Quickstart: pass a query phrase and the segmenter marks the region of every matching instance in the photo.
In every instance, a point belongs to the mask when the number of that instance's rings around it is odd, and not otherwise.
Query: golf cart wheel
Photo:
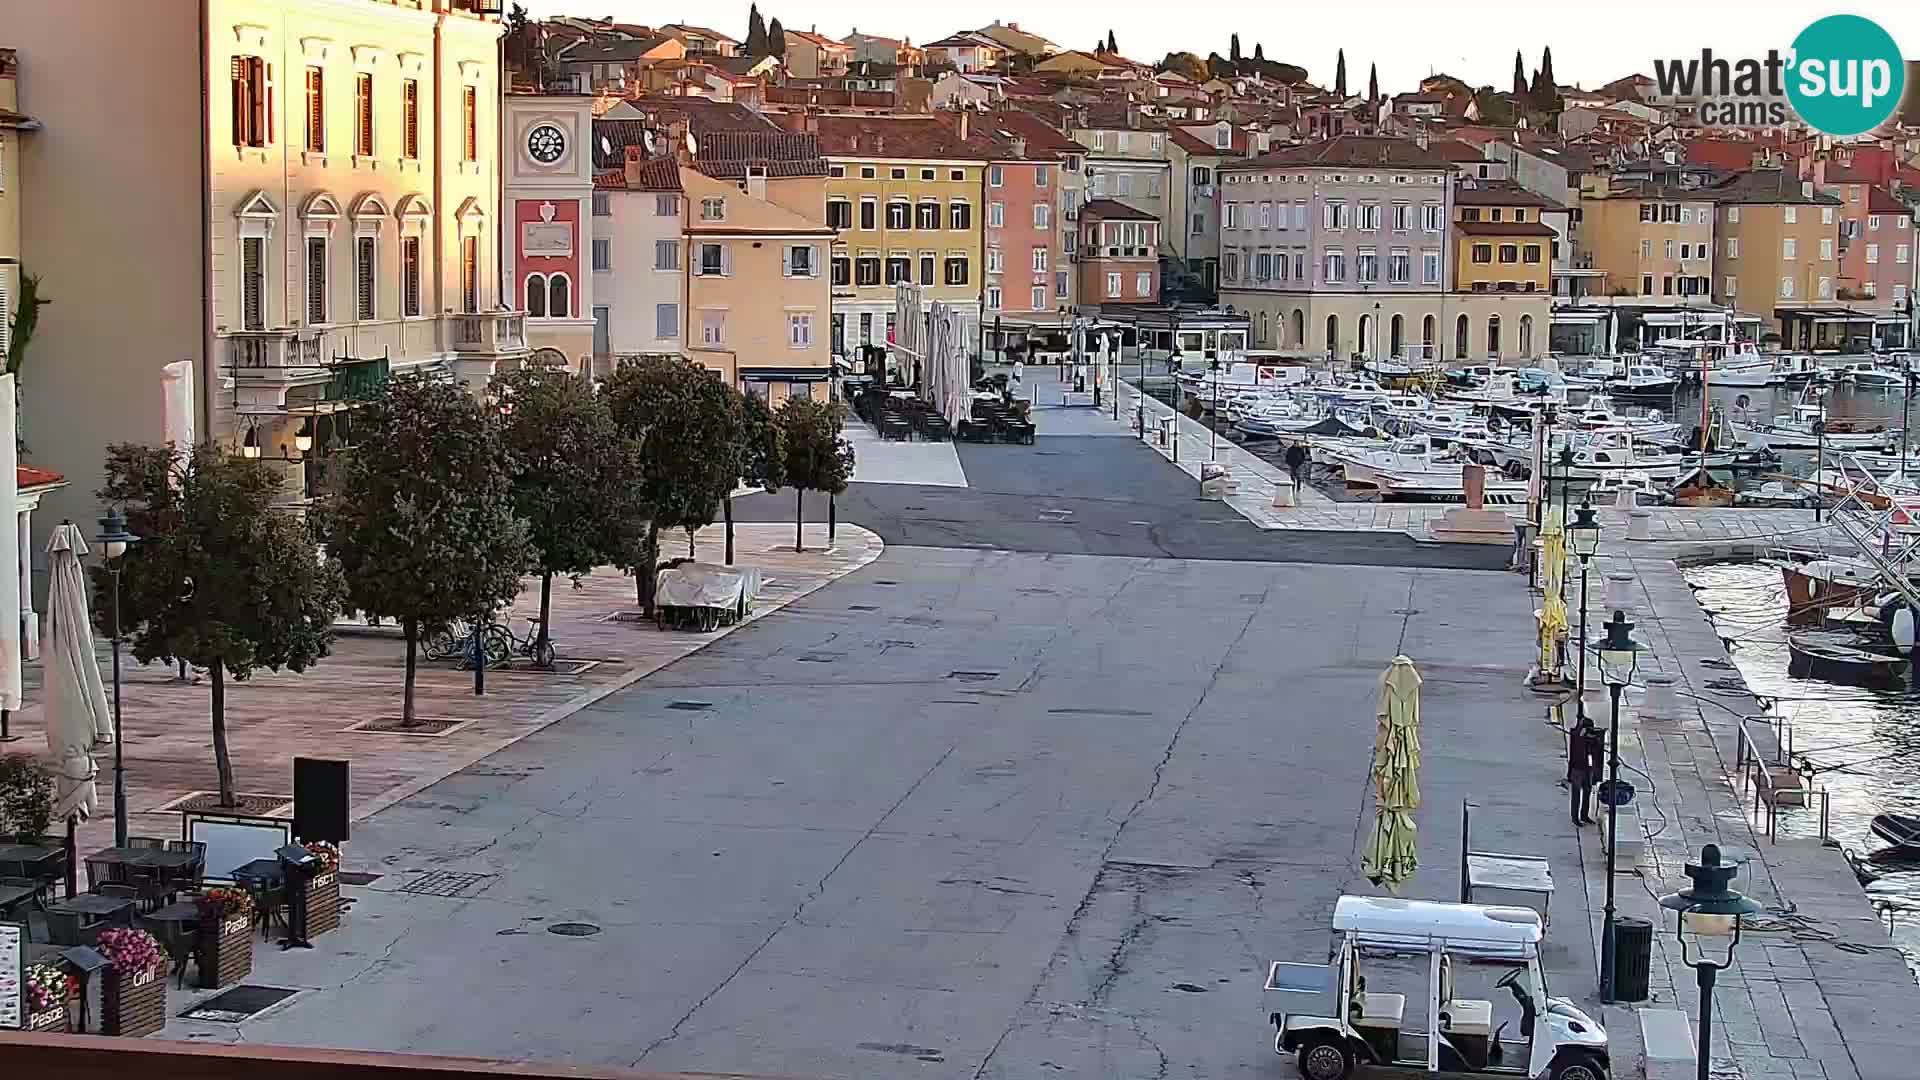
[[[1344,1080],[1351,1075],[1355,1063],[1351,1049],[1338,1040],[1331,1037],[1321,1037],[1302,1045],[1298,1052],[1298,1069],[1304,1080]]]
[[[1564,1056],[1549,1069],[1548,1080],[1607,1080],[1607,1071],[1596,1059],[1584,1054]]]

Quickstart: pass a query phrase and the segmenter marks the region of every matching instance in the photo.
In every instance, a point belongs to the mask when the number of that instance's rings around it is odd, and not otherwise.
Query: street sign
[[[1624,780],[1609,780],[1600,782],[1596,789],[1596,797],[1602,806],[1628,806],[1634,798],[1635,790],[1631,784]]]

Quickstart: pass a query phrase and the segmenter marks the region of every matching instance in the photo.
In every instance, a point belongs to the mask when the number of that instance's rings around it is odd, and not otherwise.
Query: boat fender
[[[1894,641],[1902,650],[1912,650],[1916,641],[1916,630],[1914,614],[1911,608],[1903,604],[1892,614],[1891,634]]]

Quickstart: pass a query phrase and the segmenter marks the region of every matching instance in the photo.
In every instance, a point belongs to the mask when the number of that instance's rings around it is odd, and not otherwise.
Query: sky
[[[1217,0],[1197,6],[1135,0],[1041,0],[970,5],[901,4],[896,0],[765,0],[760,11],[786,26],[841,37],[853,30],[925,42],[995,20],[1014,22],[1067,48],[1088,49],[1111,28],[1121,53],[1151,63],[1173,50],[1227,54],[1229,35],[1238,31],[1244,54],[1260,42],[1268,59],[1301,65],[1318,84],[1332,86],[1337,49],[1346,49],[1349,91],[1364,93],[1369,65],[1378,64],[1382,93],[1406,92],[1431,73],[1446,72],[1476,85],[1511,86],[1514,50],[1522,51],[1530,74],[1545,46],[1552,46],[1556,80],[1590,88],[1637,71],[1651,75],[1653,58],[1696,56],[1706,46],[1722,57],[1762,56],[1769,47],[1785,49],[1800,30],[1822,14],[1851,13],[1872,18],[1890,33],[1908,58],[1920,58],[1920,3],[1865,0],[1846,7],[1764,0],[1532,0],[1342,0]],[[521,0],[533,15],[605,16],[650,25],[680,21],[710,27],[744,40],[749,5],[742,0]]]

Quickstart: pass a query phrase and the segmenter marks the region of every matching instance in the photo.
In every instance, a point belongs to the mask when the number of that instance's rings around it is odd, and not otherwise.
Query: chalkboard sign
[[[26,1021],[24,963],[24,948],[26,940],[26,926],[14,923],[0,923],[0,1029],[22,1029]]]

